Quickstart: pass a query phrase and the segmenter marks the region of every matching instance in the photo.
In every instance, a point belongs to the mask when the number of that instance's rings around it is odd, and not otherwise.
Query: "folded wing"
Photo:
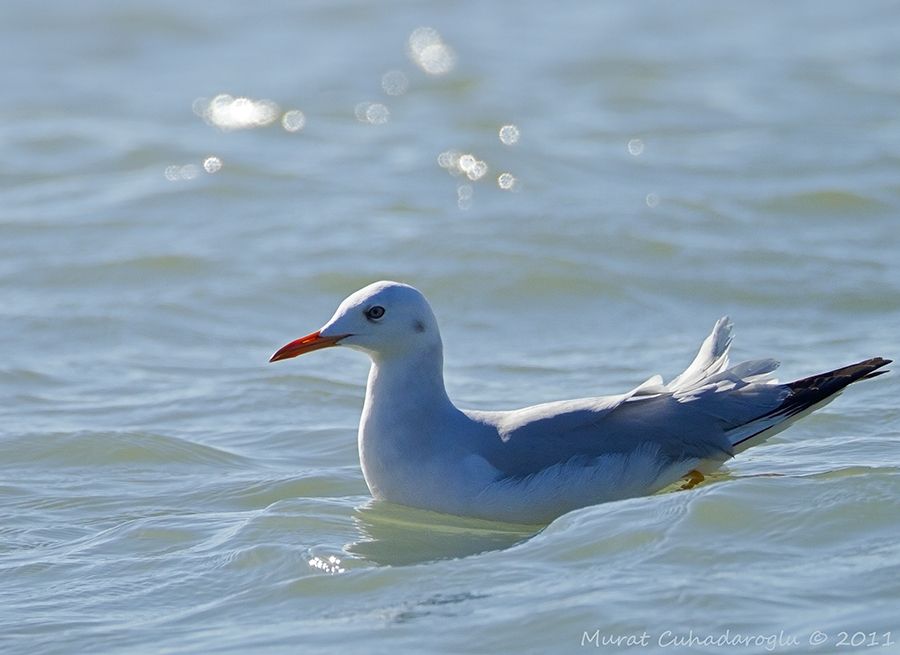
[[[473,418],[494,425],[499,437],[497,444],[486,453],[490,463],[507,476],[528,476],[555,465],[565,463],[589,465],[602,456],[652,452],[661,471],[678,462],[723,461],[734,454],[734,441],[730,435],[741,427],[777,410],[792,393],[788,387],[776,383],[769,375],[779,363],[770,359],[749,361],[729,367],[728,354],[732,325],[727,317],[719,320],[689,367],[666,386],[658,375],[625,394],[544,404],[510,412],[472,413]]]

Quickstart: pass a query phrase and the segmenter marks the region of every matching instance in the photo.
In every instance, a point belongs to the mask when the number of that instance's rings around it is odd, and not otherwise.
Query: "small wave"
[[[858,215],[862,213],[872,213],[886,209],[886,204],[874,198],[845,190],[835,189],[821,189],[823,190],[801,192],[777,196],[761,202],[759,208],[765,211],[793,214],[807,214],[814,215],[833,214],[844,215],[849,214]]]
[[[21,436],[0,442],[0,458],[8,465],[52,465],[62,467],[79,467],[171,465],[241,466],[246,461],[242,457],[220,449],[174,437],[151,433],[135,432],[103,432],[81,431],[79,432]]]
[[[121,282],[124,277],[132,276],[183,277],[192,276],[205,271],[210,267],[206,259],[192,255],[180,254],[154,254],[101,262],[77,263],[71,262],[47,269],[44,274],[43,284],[79,286],[103,281]]]

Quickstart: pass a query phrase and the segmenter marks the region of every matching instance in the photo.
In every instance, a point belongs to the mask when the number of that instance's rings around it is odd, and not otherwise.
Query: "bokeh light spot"
[[[509,124],[511,125],[505,125],[499,129],[499,140],[505,145],[514,145],[519,141],[520,135],[519,128],[515,125]]]
[[[487,163],[481,160],[476,160],[466,171],[466,175],[470,180],[475,181],[479,180],[487,173],[488,169]]]
[[[449,72],[455,67],[456,59],[456,54],[443,40],[440,34],[432,27],[420,27],[413,30],[408,40],[408,53],[412,61],[428,74],[433,75],[443,75]]]
[[[440,167],[446,169],[452,173],[457,174],[459,170],[459,162],[461,155],[460,153],[454,150],[449,150],[442,152],[438,155],[437,162]]]
[[[280,112],[278,105],[271,100],[255,100],[244,97],[235,98],[227,94],[220,94],[211,100],[203,111],[202,116],[207,123],[224,130],[250,129],[269,125],[277,119]]]
[[[472,185],[464,184],[457,187],[457,204],[460,210],[468,210],[471,206],[474,193]]]
[[[188,164],[184,165],[171,165],[166,167],[164,173],[165,178],[169,181],[174,182],[194,179],[198,176],[200,171],[199,167],[193,164]]]
[[[205,159],[203,163],[203,167],[206,172],[212,174],[217,173],[222,167],[222,161],[219,157],[215,156],[210,156]]]
[[[500,189],[507,190],[513,189],[517,182],[517,180],[511,173],[505,172],[499,175],[497,179],[497,183]]]
[[[371,103],[367,108],[365,114],[367,122],[376,125],[384,124],[390,120],[390,111],[386,105],[379,103]]]
[[[194,114],[200,117],[204,117],[208,107],[210,103],[208,98],[202,97],[198,97],[193,101],[192,106],[192,110]]]
[[[385,93],[390,96],[399,96],[404,94],[408,90],[409,82],[406,74],[398,70],[393,70],[385,73],[382,77],[382,88]]]
[[[387,123],[390,118],[390,111],[388,107],[382,103],[364,102],[360,102],[355,107],[354,112],[356,117],[360,122],[377,125]]]
[[[467,173],[474,167],[477,161],[473,155],[469,154],[465,154],[460,156],[457,164],[460,171]]]
[[[182,179],[188,180],[195,179],[199,174],[200,169],[197,165],[193,164],[188,164],[181,167],[180,171],[180,175]]]
[[[281,122],[283,129],[292,133],[302,130],[306,124],[306,116],[302,111],[295,109],[284,113]]]

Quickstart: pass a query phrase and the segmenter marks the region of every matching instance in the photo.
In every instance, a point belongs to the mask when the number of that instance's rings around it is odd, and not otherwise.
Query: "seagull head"
[[[439,347],[441,342],[436,320],[430,306],[424,296],[415,288],[406,284],[388,281],[381,281],[369,285],[347,297],[339,306],[329,321],[317,331],[286,344],[271,357],[270,362],[286,359],[324,348],[340,345],[363,351],[376,359]]]

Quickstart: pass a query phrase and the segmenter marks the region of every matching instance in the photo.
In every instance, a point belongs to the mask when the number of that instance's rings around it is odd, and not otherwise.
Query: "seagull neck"
[[[412,411],[423,411],[432,413],[440,409],[455,409],[447,394],[444,385],[442,348],[438,345],[431,348],[398,355],[374,357],[369,375],[367,399],[396,407],[401,404]]]

